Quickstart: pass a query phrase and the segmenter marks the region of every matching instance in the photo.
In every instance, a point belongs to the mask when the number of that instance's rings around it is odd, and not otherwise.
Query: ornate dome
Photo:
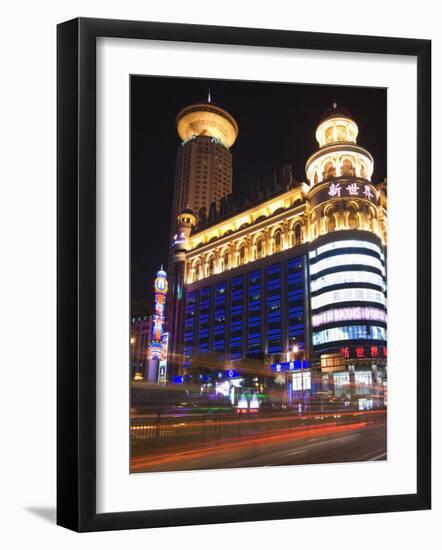
[[[192,208],[188,205],[183,209],[181,210],[180,214],[190,214],[194,215],[194,212]]]
[[[238,136],[239,130],[237,121],[226,111],[210,102],[199,103],[184,107],[177,115],[177,132],[182,140],[186,141],[196,136],[208,136],[220,141],[228,148],[232,146]]]
[[[326,110],[322,116],[316,131],[316,138],[320,146],[321,147],[333,145],[339,143],[356,143],[356,139],[358,134],[358,127],[348,110],[338,107],[336,103],[333,103],[333,105],[330,109]]]
[[[373,171],[373,158],[367,150],[357,144],[358,126],[347,109],[337,107],[335,102],[331,108],[325,111],[321,118],[315,136],[320,148],[307,160],[306,167],[307,178],[312,185],[331,179],[344,176],[359,177],[370,181]]]
[[[343,118],[347,118],[353,120],[353,118],[350,112],[346,109],[342,107],[338,107],[336,103],[333,103],[333,106],[325,111],[322,115],[320,119],[320,123],[330,118],[336,118],[334,117]]]

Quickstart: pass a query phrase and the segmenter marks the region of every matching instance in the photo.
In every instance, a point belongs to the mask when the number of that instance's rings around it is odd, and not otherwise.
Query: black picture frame
[[[333,34],[150,22],[79,18],[57,25],[57,58],[58,217],[57,314],[58,318],[57,387],[57,524],[78,532],[281,519],[430,509],[431,503],[431,341],[431,235],[431,173],[431,40]],[[202,507],[110,513],[96,513],[96,241],[93,237],[96,230],[96,41],[97,37],[108,37],[270,47],[413,56],[417,58],[417,185],[420,191],[417,195],[417,389],[417,493],[366,497]]]

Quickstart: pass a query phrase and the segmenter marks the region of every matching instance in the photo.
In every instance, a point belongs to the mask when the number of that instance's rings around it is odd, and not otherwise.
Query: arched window
[[[356,208],[352,206],[351,205],[348,220],[348,225],[350,229],[357,229],[359,224],[358,225],[358,220]]]
[[[209,259],[208,270],[208,275],[210,276],[214,274],[215,270],[215,261],[213,257],[213,256]]]
[[[372,232],[375,233],[377,228],[377,223],[376,214],[375,212],[371,207],[368,212],[369,227]]]
[[[243,265],[245,261],[245,246],[244,244],[240,246],[239,251],[239,265]]]
[[[341,171],[342,175],[345,176],[355,176],[355,170],[352,161],[348,159],[345,159],[342,164]]]
[[[282,234],[280,230],[276,230],[274,234],[274,252],[278,252],[281,251],[282,247]]]
[[[336,175],[336,171],[334,166],[332,162],[327,162],[324,167],[323,178],[324,179],[326,179],[337,176]]]
[[[336,225],[335,216],[331,212],[327,217],[327,232],[330,232],[335,230],[336,229]]]
[[[340,141],[347,141],[347,134],[345,126],[337,126],[336,128],[337,140]]]
[[[331,126],[327,128],[325,132],[325,137],[326,143],[330,143],[334,141],[334,131],[333,126]]]
[[[297,246],[301,244],[301,225],[300,223],[296,223],[293,230],[293,240],[294,246]]]
[[[256,242],[256,259],[259,259],[263,257],[263,241],[260,237]]]
[[[224,269],[229,269],[229,255],[228,251],[226,251],[223,256],[223,261]]]
[[[195,265],[194,270],[195,268],[195,280],[200,280],[202,277],[201,266],[199,262],[198,261]]]

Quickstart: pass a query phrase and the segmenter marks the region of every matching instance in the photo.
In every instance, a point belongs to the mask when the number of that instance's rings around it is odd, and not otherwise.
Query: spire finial
[[[335,109],[337,109],[337,104],[335,100],[333,103],[333,109],[337,110]]]
[[[211,103],[211,90],[209,87],[208,92],[208,103]]]

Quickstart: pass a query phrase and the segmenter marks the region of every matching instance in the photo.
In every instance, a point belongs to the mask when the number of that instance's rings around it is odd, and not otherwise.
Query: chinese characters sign
[[[330,183],[328,190],[328,195],[331,197],[344,197],[344,196],[365,198],[372,201],[375,197],[373,190],[369,184],[359,184],[355,182],[350,183],[346,184],[342,184],[338,182],[339,183]]]
[[[312,207],[317,206],[316,205],[334,198],[360,199],[367,200],[374,204],[377,204],[378,197],[378,193],[375,187],[371,184],[362,182],[337,180],[323,185],[312,195]]]
[[[156,357],[160,359],[163,354],[163,349],[164,345],[163,338],[164,314],[166,299],[168,289],[167,274],[161,269],[157,274],[154,285],[155,293],[155,312],[153,317],[152,334],[151,343],[149,349],[149,354],[150,358]]]
[[[358,346],[345,346],[340,348],[340,352],[344,359],[387,359],[387,347],[380,345],[360,345]]]

